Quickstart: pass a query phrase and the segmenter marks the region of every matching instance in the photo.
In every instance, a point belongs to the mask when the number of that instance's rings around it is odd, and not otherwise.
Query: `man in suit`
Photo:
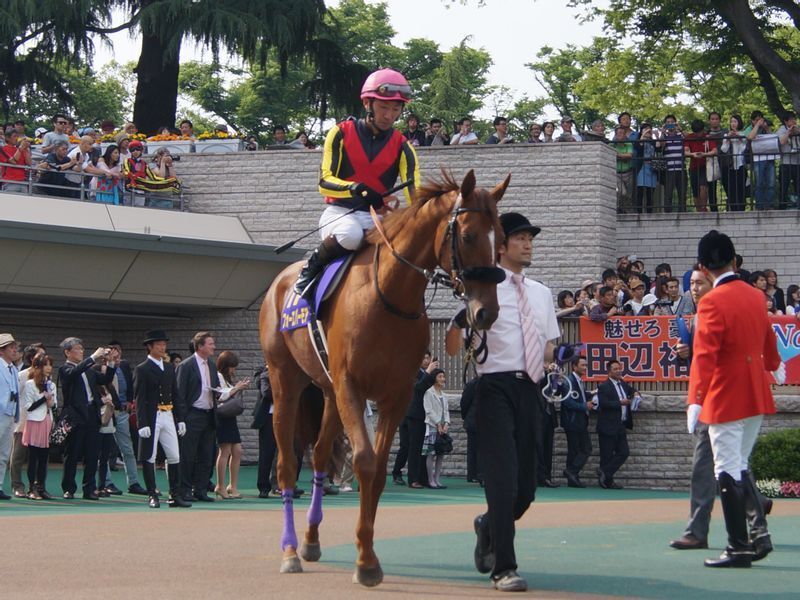
[[[18,358],[17,354],[17,344],[12,335],[3,332],[0,336],[0,500],[8,500],[12,497],[5,493],[3,486],[9,459],[11,454],[15,423],[19,420],[20,409],[19,404],[19,389],[18,372],[15,363]]]
[[[561,404],[560,410],[561,416],[561,425],[565,432],[567,439],[567,450],[566,467],[563,473],[570,487],[585,488],[586,484],[581,481],[579,476],[580,472],[585,465],[592,451],[590,436],[588,429],[589,421],[589,408],[586,391],[582,378],[587,372],[587,361],[585,357],[577,357],[574,363],[572,372],[562,384],[559,393],[564,399]]]
[[[622,367],[620,361],[612,360],[607,363],[608,379],[597,388],[598,407],[597,429],[600,453],[600,464],[597,471],[600,486],[607,489],[620,489],[623,487],[614,481],[614,475],[630,456],[626,430],[633,428],[632,401],[637,392],[632,386],[622,380]]]
[[[775,407],[768,371],[777,371],[781,366],[775,334],[765,310],[763,293],[742,281],[735,274],[736,255],[733,243],[727,235],[712,230],[701,239],[698,246],[698,262],[714,281],[714,287],[699,303],[694,339],[688,398],[687,422],[689,430],[693,433],[698,420],[707,424],[728,538],[728,545],[719,559],[706,559],[705,566],[716,567],[749,568],[756,555],[748,534],[746,515],[746,507],[759,501],[754,494],[748,467],[749,458],[765,414],[775,414]]]
[[[398,485],[406,485],[402,478],[402,467],[408,462],[407,474],[409,487],[416,489],[421,489],[427,485],[427,473],[424,461],[420,458],[425,434],[425,412],[423,404],[423,398],[425,393],[434,383],[433,371],[438,368],[438,361],[431,360],[431,354],[428,349],[423,357],[414,388],[413,396],[406,415],[399,429],[400,439],[400,447],[397,453],[392,473],[394,483]]]
[[[273,409],[273,399],[267,364],[254,371],[253,380],[257,383],[258,397],[254,408],[251,428],[258,430],[259,451],[257,485],[259,492],[259,498],[268,498],[271,490],[270,473],[277,447],[275,439],[272,419]]]
[[[111,385],[115,372],[113,361],[109,361],[104,371],[97,371],[92,368],[101,357],[108,357],[111,350],[100,346],[89,358],[83,359],[84,349],[82,341],[74,336],[63,340],[60,345],[67,361],[59,368],[59,380],[62,390],[63,415],[68,420],[72,427],[66,441],[62,486],[65,499],[73,499],[78,487],[75,481],[78,457],[83,457],[84,464],[83,483],[83,498],[89,500],[98,500],[99,496],[96,491],[96,473],[98,460],[100,437],[100,408],[102,403],[98,385]]]
[[[183,413],[183,407],[174,403],[177,396],[177,384],[174,369],[171,363],[165,361],[167,337],[162,330],[152,330],[147,333],[143,342],[149,352],[147,358],[135,368],[133,376],[133,395],[136,405],[139,440],[139,454],[148,495],[150,508],[160,508],[160,502],[156,493],[155,460],[159,443],[166,456],[169,491],[168,503],[170,507],[191,507],[182,497],[180,491],[180,457],[178,437],[185,435],[187,429]]]
[[[215,350],[215,340],[209,332],[198,332],[193,339],[194,353],[180,364],[177,373],[177,391],[175,410],[185,419],[186,433],[182,438],[180,451],[181,465],[181,483],[185,499],[191,496],[200,501],[213,502],[207,493],[213,461],[213,454],[215,427],[214,409],[220,385],[217,370],[213,357]]]
[[[699,422],[694,430],[695,445],[690,483],[690,515],[684,533],[681,537],[670,542],[670,547],[681,550],[708,548],[708,534],[711,514],[717,490],[717,485],[714,474],[714,462],[707,425]],[[754,494],[758,501],[747,506],[750,535],[755,550],[754,561],[762,558],[772,550],[771,539],[767,528],[766,517],[772,509],[772,500],[764,497],[756,488],[751,472],[749,478],[743,485],[753,486]],[[690,290],[695,305],[699,305],[700,299],[712,289],[713,281],[700,265],[696,263],[690,277]],[[689,331],[690,339],[676,345],[676,353],[679,360],[688,361],[691,365],[693,333],[696,327],[697,317],[695,314]]]

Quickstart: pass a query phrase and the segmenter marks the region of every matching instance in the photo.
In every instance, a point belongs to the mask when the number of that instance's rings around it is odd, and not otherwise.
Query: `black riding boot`
[[[719,477],[720,496],[726,528],[728,535],[728,545],[719,559],[706,559],[704,564],[708,567],[744,568],[749,568],[754,557],[752,546],[749,542],[745,506],[745,497],[743,484],[737,483],[731,475],[726,472],[722,472]]]
[[[192,506],[192,504],[183,499],[180,493],[180,464],[167,464],[167,469],[169,484],[168,506],[175,507],[187,508]]]
[[[312,290],[311,284],[316,276],[323,270],[323,268],[334,260],[349,253],[350,251],[341,246],[338,242],[335,236],[327,236],[322,242],[314,251],[302,269],[294,286],[294,291],[307,299],[309,298]]]
[[[142,461],[142,468],[143,476],[149,499],[149,508],[160,508],[160,502],[156,490],[156,484],[155,467],[154,463],[147,461]]]
[[[741,472],[746,511],[750,532],[750,536],[754,551],[754,562],[762,559],[773,550],[770,536],[767,526],[764,501],[749,470]]]

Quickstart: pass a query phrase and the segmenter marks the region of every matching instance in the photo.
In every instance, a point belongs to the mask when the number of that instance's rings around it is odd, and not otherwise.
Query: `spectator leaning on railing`
[[[6,144],[0,148],[0,162],[9,165],[19,165],[28,166],[32,165],[31,158],[30,141],[15,130],[12,130],[6,133],[5,140]],[[4,179],[3,190],[10,192],[26,192],[27,188],[26,181],[28,177],[25,169],[8,166],[0,168],[0,178]]]
[[[783,117],[783,123],[776,133],[779,137],[781,153],[780,181],[781,191],[778,208],[783,209],[789,207],[796,208],[800,207],[800,128],[797,124],[797,115],[789,110]]]
[[[45,160],[38,165],[40,172],[39,181],[45,194],[61,197],[77,198],[79,194],[78,189],[65,189],[69,188],[78,188],[76,184],[66,179],[65,172],[71,170],[78,164],[76,158],[68,158],[68,142],[59,140],[53,144],[54,150],[46,156]]]

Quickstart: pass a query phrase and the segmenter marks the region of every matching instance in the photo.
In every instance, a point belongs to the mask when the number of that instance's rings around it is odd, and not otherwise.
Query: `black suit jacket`
[[[202,380],[196,355],[192,354],[189,358],[181,362],[177,370],[177,390],[176,401],[173,403],[178,414],[185,418],[194,403],[200,396],[202,389]],[[210,357],[208,361],[211,385],[215,388],[219,388],[220,384],[215,362]],[[216,398],[217,394],[211,394]]]
[[[577,392],[578,396],[575,400],[567,395],[569,388],[566,381],[560,386],[560,394],[566,399],[562,401],[560,409],[561,419],[561,426],[567,431],[579,432],[582,433],[588,431],[588,424],[587,399],[585,391],[585,382],[582,387],[577,380],[577,375],[571,373],[567,378],[572,387],[572,391]]]
[[[415,382],[413,397],[407,412],[406,417],[425,421],[424,396],[425,392],[434,384],[436,378],[425,370],[421,369],[418,372],[416,383]]]
[[[633,428],[633,411],[628,407],[626,420],[622,423],[622,407],[617,391],[610,379],[598,386],[598,408],[597,433],[607,435],[615,435],[625,430]],[[628,398],[632,398],[636,391],[633,387],[622,380],[622,386]]]
[[[184,417],[174,401],[177,395],[177,381],[173,365],[165,361],[163,371],[151,359],[146,359],[136,367],[133,374],[133,398],[136,403],[137,425],[141,428],[149,425],[152,433],[155,429],[159,404],[173,404],[173,418],[178,422],[184,421]],[[139,446],[140,460],[148,460],[152,454],[153,435],[149,438],[140,438]]]
[[[63,410],[73,425],[92,425],[99,426],[101,401],[98,386],[111,384],[114,376],[114,369],[107,369],[105,374],[92,368],[95,364],[94,359],[90,356],[77,365],[66,363],[59,368],[59,381],[62,391],[62,398]],[[92,401],[90,405],[82,377],[85,372],[92,395]]]
[[[256,429],[262,429],[272,417],[269,411],[273,403],[273,399],[271,385],[269,379],[269,369],[265,366],[255,370],[253,378],[257,383],[258,396],[253,411],[253,419],[251,424],[251,428]]]

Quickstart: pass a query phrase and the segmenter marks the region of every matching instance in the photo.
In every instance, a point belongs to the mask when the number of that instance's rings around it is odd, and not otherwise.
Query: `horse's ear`
[[[474,170],[470,170],[466,175],[461,185],[460,191],[461,197],[465,199],[469,197],[473,192],[476,186],[476,180]]]
[[[510,172],[504,181],[493,188],[490,194],[496,203],[500,201],[510,183],[511,176]]]

